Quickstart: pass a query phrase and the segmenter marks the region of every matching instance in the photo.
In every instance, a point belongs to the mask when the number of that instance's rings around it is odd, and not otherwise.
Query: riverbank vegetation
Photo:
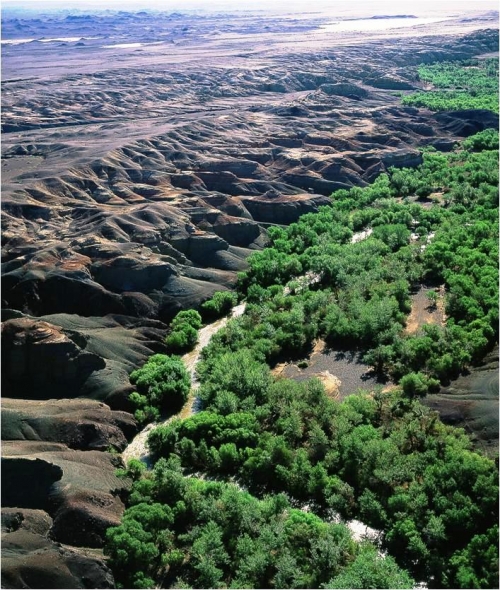
[[[345,583],[357,585],[360,579],[378,579],[379,587],[412,588],[412,579],[397,566],[393,558],[380,556],[372,543],[355,543],[345,525],[325,522],[316,515],[293,508],[284,494],[266,496],[260,500],[241,490],[234,484],[185,477],[177,459],[159,460],[152,471],[135,485],[130,508],[126,511],[121,526],[109,530],[108,555],[123,585],[128,588],[166,587],[185,588],[296,588],[343,587]]]
[[[151,472],[130,464],[127,474],[135,480],[121,526],[109,529],[106,550],[118,582],[125,587],[413,588],[416,580],[434,588],[496,588],[498,584],[498,471],[494,460],[474,451],[470,440],[463,431],[446,425],[420,401],[481,360],[498,339],[498,132],[489,129],[467,139],[448,154],[427,148],[417,169],[391,169],[368,187],[336,191],[330,204],[288,226],[269,228],[269,247],[249,257],[249,270],[239,275],[238,292],[248,302],[244,316],[229,320],[204,349],[197,370],[204,410],[184,420],[176,419],[151,431],[148,441],[157,463]],[[400,387],[360,392],[341,401],[328,396],[318,378],[300,382],[273,376],[269,368],[278,361],[306,358],[319,337],[335,348],[359,352],[376,373],[391,380]],[[444,294],[444,321],[420,326],[410,334],[405,330],[412,294],[424,284]],[[353,541],[340,519],[358,519],[381,532],[377,544]],[[141,396],[160,397],[154,364],[131,377]],[[226,295],[204,307],[207,319],[228,311],[235,302]],[[443,64],[441,69],[430,67],[433,83],[445,84],[450,70],[457,85],[460,71]],[[438,304],[434,295],[428,305]]]
[[[141,424],[157,420],[161,414],[174,414],[181,409],[188,397],[191,384],[190,377],[181,359],[175,356],[156,354],[149,358],[143,367],[132,372],[130,376],[130,381],[138,390],[130,395],[130,400],[136,408],[135,417]]]
[[[212,321],[228,314],[237,302],[237,294],[230,291],[218,291],[208,300],[202,304],[201,308],[204,319],[208,321]]]
[[[418,69],[418,75],[420,80],[429,84],[434,89],[415,93],[404,97],[402,103],[408,106],[425,107],[435,111],[445,111],[471,109],[487,109],[498,113],[499,107],[498,82],[498,58],[493,58],[482,60],[475,59],[464,62],[445,62],[427,65],[421,65]]]
[[[319,380],[302,383],[282,379],[261,384],[259,404],[255,404],[255,390],[248,397],[234,384],[229,390],[248,410],[224,414],[209,403],[206,410],[188,419],[157,428],[150,435],[150,446],[157,457],[176,458],[185,474],[203,473],[212,478],[231,478],[258,497],[284,493],[295,506],[307,506],[327,523],[335,513],[348,518],[359,518],[368,525],[384,531],[382,547],[417,579],[431,581],[437,587],[461,587],[461,578],[483,580],[484,587],[495,587],[495,570],[493,560],[477,572],[475,559],[468,559],[474,546],[495,534],[492,529],[497,521],[497,480],[494,462],[471,451],[470,441],[461,431],[443,425],[435,414],[415,400],[410,402],[398,393],[352,395],[342,402],[328,399]]]
[[[364,359],[379,373],[388,375],[397,382],[407,376],[405,383],[418,381],[423,386],[406,390],[420,396],[458,376],[467,366],[481,359],[498,337],[498,150],[475,151],[486,137],[483,133],[477,140],[469,139],[468,148],[445,154],[431,150],[423,151],[423,164],[416,169],[392,169],[388,175],[382,175],[369,187],[337,191],[332,197],[332,205],[315,214],[306,215],[287,228],[270,228],[270,247],[249,257],[250,270],[240,276],[240,287],[248,301],[246,316],[231,324],[214,338],[204,355],[214,359],[217,347],[233,349],[250,347],[261,361],[272,362],[278,358],[304,355],[315,338],[322,337],[333,346],[364,351]],[[406,335],[403,330],[410,307],[410,294],[423,283],[445,287],[446,325],[425,325],[414,335]],[[365,235],[363,240],[354,239],[356,233]]]
[[[203,411],[183,421],[175,420],[152,431],[148,442],[169,485],[183,486],[182,498],[198,489],[198,498],[209,492],[219,501],[204,522],[199,521],[198,510],[182,511],[182,527],[169,511],[168,522],[151,531],[146,514],[158,503],[172,511],[185,507],[158,491],[157,472],[144,474],[135,482],[124,524],[108,533],[111,561],[124,584],[159,584],[204,587],[264,584],[268,587],[295,587],[306,583],[339,588],[366,559],[364,587],[407,587],[410,576],[438,587],[496,587],[497,576],[497,472],[494,461],[474,452],[464,432],[445,425],[417,400],[480,358],[497,337],[498,151],[475,151],[481,142],[471,137],[466,146],[446,155],[430,150],[423,154],[423,164],[416,170],[392,170],[369,187],[336,192],[331,205],[287,227],[270,229],[270,247],[251,256],[249,270],[240,276],[240,289],[248,302],[245,316],[228,321],[203,351],[198,370]],[[305,506],[327,530],[335,515],[359,519],[382,532],[381,547],[392,560],[378,560],[376,550],[353,545],[341,567],[316,570],[310,542],[299,565],[296,547],[289,555],[266,560],[268,538],[248,538],[248,563],[240,568],[240,553],[231,544],[242,533],[236,524],[217,521],[216,512],[231,513],[221,498],[228,478],[248,492],[233,490],[230,494],[247,498],[244,519],[253,519],[251,507],[283,495],[289,505],[281,519]],[[303,355],[318,336],[345,347],[359,347],[376,369],[400,381],[401,390],[358,394],[340,402],[327,397],[320,381],[297,382],[272,377],[268,365],[279,358]],[[424,326],[410,337],[403,330],[413,287],[423,282],[445,285],[447,324]],[[119,552],[129,535],[147,545],[145,566],[132,550]],[[204,538],[206,526],[216,547],[193,553],[195,539]],[[200,473],[220,483],[199,482]],[[384,578],[385,567],[396,577]]]
[[[202,325],[202,319],[199,313],[195,310],[186,310],[178,313],[173,319],[170,326],[171,330],[165,341],[170,353],[179,354],[192,350],[198,341],[198,331]]]

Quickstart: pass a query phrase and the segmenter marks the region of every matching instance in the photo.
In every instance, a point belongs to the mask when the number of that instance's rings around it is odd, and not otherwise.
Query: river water
[[[151,460],[149,451],[147,445],[147,438],[150,431],[157,427],[168,423],[175,418],[180,418],[184,419],[201,410],[201,407],[196,392],[200,385],[196,375],[196,366],[200,358],[201,351],[210,341],[213,335],[226,325],[229,319],[241,316],[245,312],[246,302],[233,307],[231,314],[201,328],[198,335],[198,343],[192,351],[184,355],[182,359],[190,375],[192,384],[190,394],[182,409],[178,413],[163,420],[146,425],[135,437],[124,450],[122,453],[122,458],[125,464],[132,459],[138,459],[145,463],[148,467],[151,467]]]

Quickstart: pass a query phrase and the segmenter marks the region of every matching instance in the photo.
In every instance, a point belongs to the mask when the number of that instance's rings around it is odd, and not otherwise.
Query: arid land
[[[317,210],[335,189],[364,186],[389,167],[418,165],[423,145],[450,151],[457,140],[488,127],[498,127],[498,119],[487,110],[437,114],[400,105],[400,95],[422,87],[410,67],[420,63],[498,54],[498,13],[475,14],[391,29],[387,24],[364,31],[331,29],[335,18],[318,13],[296,16],[123,13],[2,19],[2,346],[3,534],[2,587],[113,587],[113,579],[101,556],[105,528],[118,522],[124,506],[119,495],[131,482],[114,477],[121,458],[109,450],[121,451],[138,429],[126,398],[132,390],[127,375],[153,352],[161,352],[169,320],[182,308],[197,307],[216,291],[233,287],[249,253],[265,246],[267,225],[293,223],[302,213]]]

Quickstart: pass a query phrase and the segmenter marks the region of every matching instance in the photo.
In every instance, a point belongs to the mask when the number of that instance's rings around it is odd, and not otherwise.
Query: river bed
[[[191,390],[188,399],[180,411],[174,415],[159,421],[148,424],[139,432],[124,450],[122,453],[122,458],[125,464],[132,459],[139,459],[149,467],[151,467],[151,460],[149,451],[147,445],[147,438],[151,430],[157,427],[168,423],[175,418],[179,418],[184,419],[201,410],[201,407],[196,392],[200,384],[196,376],[196,366],[200,358],[201,352],[210,341],[213,335],[226,325],[229,319],[241,316],[244,312],[246,307],[246,302],[233,307],[231,314],[201,328],[198,334],[198,342],[193,350],[181,357],[191,377]]]

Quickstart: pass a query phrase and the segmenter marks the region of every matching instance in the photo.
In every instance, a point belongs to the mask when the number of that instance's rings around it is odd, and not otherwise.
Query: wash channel
[[[245,312],[246,302],[236,306],[232,309],[231,314],[212,323],[200,329],[198,336],[198,342],[192,351],[182,356],[182,359],[191,377],[191,390],[188,399],[180,411],[176,414],[158,422],[154,422],[147,425],[139,432],[122,453],[122,458],[125,464],[132,459],[139,459],[149,467],[151,467],[151,460],[149,450],[147,446],[147,438],[149,434],[154,428],[168,423],[174,419],[179,418],[183,419],[187,418],[201,409],[200,402],[196,394],[200,384],[196,376],[196,367],[199,360],[201,352],[210,341],[213,335],[226,325],[229,319],[241,316]]]
[[[122,453],[122,458],[125,464],[132,459],[138,459],[151,468],[151,459],[147,443],[147,437],[154,428],[168,423],[176,418],[186,419],[201,409],[199,399],[195,396],[200,384],[196,376],[196,366],[199,360],[201,352],[210,341],[213,335],[226,325],[228,320],[243,315],[246,307],[246,303],[242,303],[232,308],[231,314],[200,329],[198,336],[198,342],[192,351],[181,357],[191,377],[191,390],[188,399],[180,411],[176,414],[158,422],[149,423],[139,432]],[[313,273],[308,273],[298,279],[303,281],[303,287],[316,283],[320,280],[320,276]],[[358,242],[367,238],[371,235],[372,229],[354,233],[350,243]],[[283,293],[287,295],[291,292],[286,286]]]

